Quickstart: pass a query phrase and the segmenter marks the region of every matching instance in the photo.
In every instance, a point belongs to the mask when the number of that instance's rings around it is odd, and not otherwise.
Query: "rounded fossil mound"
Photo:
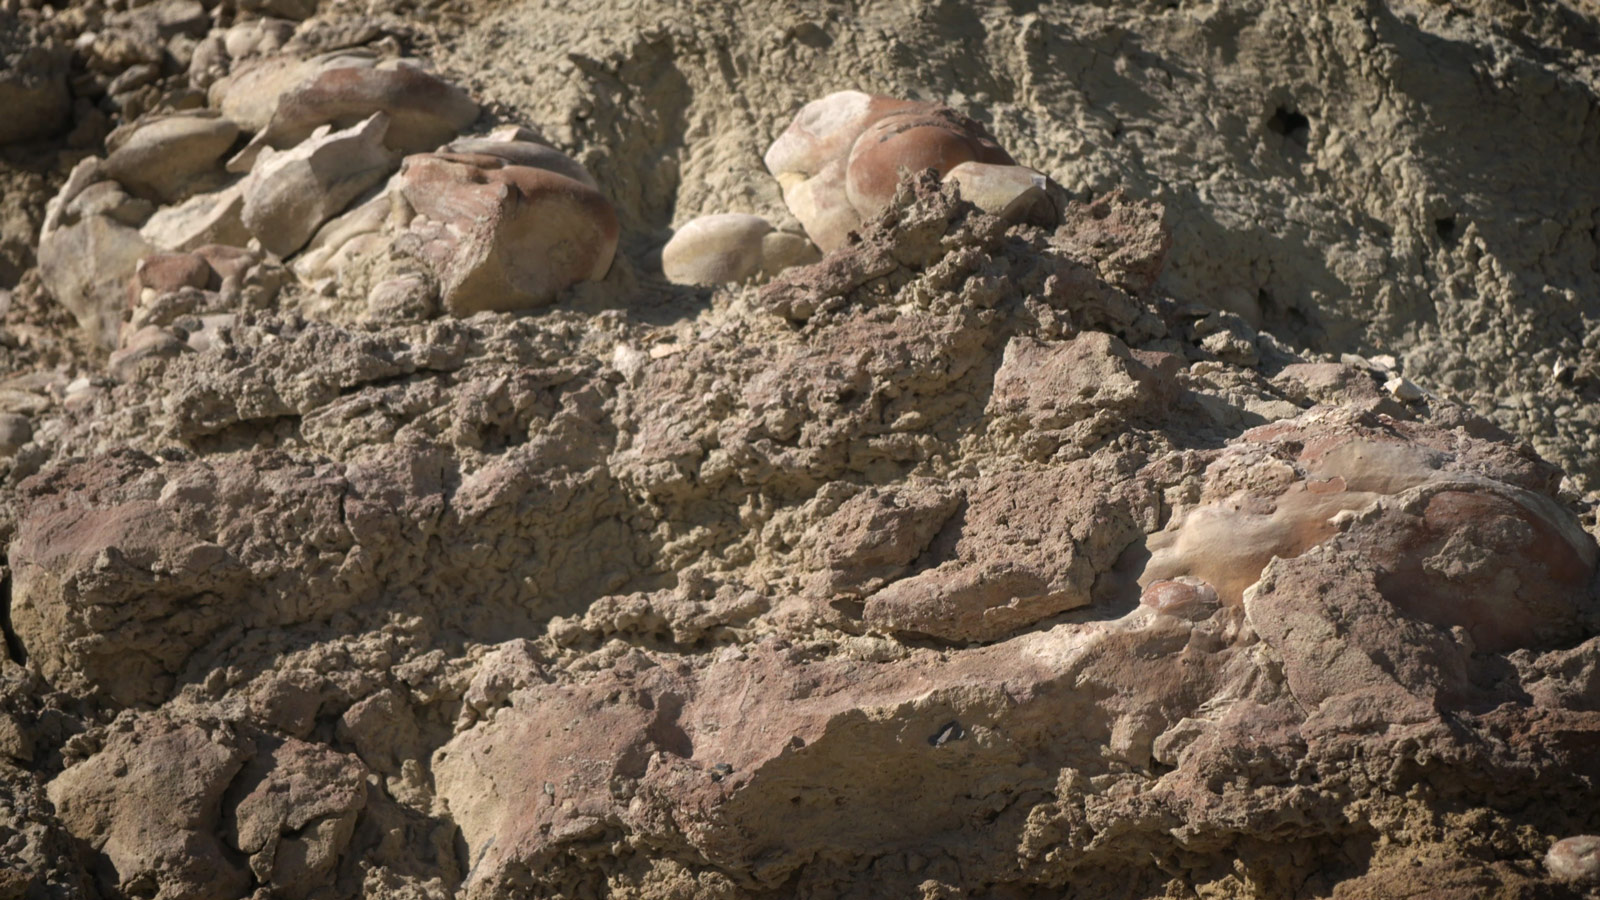
[[[1055,87],[1065,27],[1059,9],[993,16],[982,4],[926,4],[910,41],[961,29],[1004,42],[983,94],[935,101],[744,76],[746,61],[826,81],[828,60],[854,55],[869,70],[917,71],[912,50],[877,53],[869,27],[789,12],[729,52],[690,63],[750,13],[696,8],[602,53],[574,8],[430,10],[427,31],[381,8],[371,22],[297,0],[18,11],[45,81],[0,78],[50,100],[40,83],[93,99],[74,121],[120,119],[99,152],[75,152],[38,212],[37,268],[1,297],[11,319],[48,323],[0,349],[29,368],[0,383],[0,548],[6,658],[0,662],[0,898],[1581,897],[1596,886],[1600,834],[1600,549],[1561,469],[1473,409],[1400,375],[1452,370],[1423,347],[1402,359],[1308,352],[1283,312],[1208,269],[1206,254],[1240,251],[1198,228],[1189,196],[1128,177],[1126,190],[1097,183],[1092,152],[1069,162],[1016,104]],[[548,33],[571,43],[556,81],[505,74]],[[1218,10],[1171,12],[1210,47],[1253,33]],[[1273,134],[1327,164],[1307,116],[1285,107]],[[1082,90],[1126,69],[1078,58]],[[1324,259],[1362,285],[1356,244]],[[508,81],[541,85],[521,106],[504,102]],[[1150,48],[1183,38],[1139,18]],[[1161,147],[1136,128],[1118,134],[1128,146]],[[743,105],[720,102],[736,72]]]

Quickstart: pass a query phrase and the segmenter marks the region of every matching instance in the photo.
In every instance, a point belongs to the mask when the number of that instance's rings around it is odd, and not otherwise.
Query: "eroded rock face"
[[[647,281],[538,310],[576,282],[604,277],[617,245],[617,217],[583,166],[515,128],[413,155],[386,185],[382,109],[259,157],[245,185],[205,195],[174,224],[87,162],[50,207],[47,235],[92,222],[164,236],[115,282],[119,349],[93,378],[0,382],[0,400],[27,413],[0,464],[0,532],[15,664],[0,665],[0,820],[0,889],[73,891],[163,897],[344,897],[994,895],[1397,896],[1435,889],[1547,893],[1589,873],[1587,844],[1552,842],[1600,829],[1587,795],[1600,780],[1600,629],[1594,544],[1559,490],[1559,472],[1461,408],[1428,393],[1389,391],[1376,367],[1299,360],[1233,300],[1225,310],[1170,302],[1158,282],[1171,241],[1160,206],[1118,193],[1070,203],[950,111],[849,93],[808,109],[768,159],[853,217],[858,237],[807,263],[802,239],[741,218],[689,260],[768,285],[688,293]],[[294,251],[193,243],[262,191],[281,156],[316,172],[320,143],[350,125],[374,164],[348,198],[297,216]],[[212,45],[236,88],[287,29],[236,26]],[[929,167],[885,189],[871,169],[898,158]]]

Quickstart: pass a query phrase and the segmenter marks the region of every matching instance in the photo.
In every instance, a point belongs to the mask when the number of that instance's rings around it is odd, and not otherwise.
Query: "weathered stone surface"
[[[847,167],[845,189],[852,205],[864,216],[872,215],[888,205],[903,174],[931,168],[942,178],[959,165],[972,162],[1006,166],[1013,165],[1014,161],[977,122],[949,108],[923,106],[888,112],[865,129],[850,151]]]
[[[51,231],[40,240],[39,257],[41,274],[52,295],[71,312],[90,339],[108,347],[115,345],[124,306],[125,286],[139,260],[155,250],[136,230],[104,216],[92,216]]]
[[[438,276],[445,308],[455,315],[534,308],[552,303],[559,292],[582,280],[601,280],[611,266],[620,229],[611,204],[593,188],[551,171],[508,164],[500,157],[482,155],[427,154],[407,158],[401,170],[399,191],[421,219],[413,222],[406,238]]]
[[[145,221],[140,229],[141,236],[152,245],[168,251],[189,251],[208,244],[221,244],[243,247],[252,236],[243,221],[244,195],[242,185],[236,184],[219,191],[194,195],[184,202],[158,210]]]
[[[1546,857],[1546,866],[1552,875],[1564,881],[1593,884],[1600,883],[1600,836],[1590,835],[1582,835],[1563,839],[1553,844]]]
[[[680,227],[662,250],[662,268],[668,280],[680,284],[719,284],[741,282],[761,272],[763,261],[763,240],[773,229],[770,223],[758,216],[743,214],[719,214],[694,219]]]
[[[768,151],[764,162],[783,188],[785,202],[819,248],[830,252],[843,244],[847,234],[888,206],[902,175],[932,167],[941,178],[964,164],[969,166],[956,180],[972,182],[972,189],[994,208],[978,204],[991,213],[1033,218],[1037,197],[1018,198],[1023,194],[998,173],[970,168],[974,164],[1013,167],[1014,161],[977,122],[947,107],[846,91],[833,94],[804,106]]]
[[[221,110],[222,114],[248,132],[258,133],[267,128],[283,96],[327,69],[343,67],[368,68],[377,65],[375,54],[356,52],[337,52],[307,59],[276,55],[238,61],[230,71],[210,83],[208,89],[209,105]],[[236,165],[230,159],[228,171],[248,171],[248,165]],[[227,54],[225,46],[220,52]]]
[[[383,138],[387,147],[406,154],[435,150],[477,119],[479,107],[461,89],[417,67],[410,61],[392,61],[374,66],[339,66],[323,69],[280,95],[270,121],[243,152],[228,164],[231,171],[249,171],[264,148],[288,148],[303,142],[321,127],[349,128],[382,112],[390,124]]]
[[[223,796],[253,750],[222,723],[177,721],[161,715],[139,716],[128,714],[112,725],[99,752],[63,772],[51,782],[47,791],[65,827],[103,856],[111,868],[109,882],[122,891],[193,900],[223,900],[241,895],[249,883],[248,874],[232,860],[221,838]]]
[[[467,155],[478,154],[497,157],[512,165],[544,169],[572,179],[598,191],[600,186],[586,169],[570,156],[540,142],[532,133],[520,128],[500,128],[487,137],[470,138],[453,141],[442,148],[442,152]]]
[[[808,103],[799,110],[784,131],[766,151],[764,162],[769,172],[781,181],[788,172],[811,178],[836,160],[847,157],[859,137],[872,123],[886,114],[916,105],[911,102],[850,90],[836,92]]]
[[[1051,616],[1090,604],[1094,584],[1143,533],[1142,523],[1153,517],[1155,499],[1134,486],[1107,481],[1095,465],[1074,465],[1053,471],[1033,473],[1020,472],[961,486],[966,494],[960,527],[919,555],[919,572],[893,582],[865,599],[864,620],[869,627],[899,634],[927,636],[954,642],[995,641]]]
[[[813,264],[821,259],[821,252],[812,242],[802,235],[786,232],[771,232],[762,237],[761,258],[761,275],[770,278],[792,267]]]
[[[238,850],[249,857],[249,867],[259,883],[272,884],[276,893],[299,900],[331,885],[334,869],[349,844],[355,828],[357,815],[366,803],[365,770],[356,759],[323,746],[290,738],[255,757],[240,773],[237,791],[243,794],[230,814],[228,826]]]
[[[172,202],[215,186],[222,176],[221,158],[229,150],[239,133],[238,125],[219,115],[208,113],[186,113],[149,117],[138,122],[126,133],[114,133],[108,141],[109,154],[105,163],[105,172],[136,194],[161,202]]]
[[[292,270],[306,283],[339,278],[348,264],[357,259],[386,252],[395,234],[405,223],[394,222],[399,179],[392,178],[380,189],[371,190],[365,199],[360,198],[343,213],[330,219],[321,226],[293,261]]]
[[[987,212],[1010,221],[1025,222],[1051,228],[1059,222],[1060,214],[1054,194],[1061,195],[1059,187],[1053,187],[1047,175],[1025,166],[992,164],[981,162],[964,162],[951,168],[943,177],[959,186],[962,197]]]
[[[288,151],[267,151],[240,186],[244,199],[240,220],[268,251],[285,258],[304,246],[321,226],[369,188],[384,179],[395,160],[383,143],[389,123],[384,113],[376,113],[358,124],[341,131],[331,131],[325,126]]]

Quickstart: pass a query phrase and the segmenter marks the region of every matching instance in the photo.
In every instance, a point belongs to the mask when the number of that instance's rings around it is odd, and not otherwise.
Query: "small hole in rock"
[[[1291,140],[1304,144],[1308,142],[1310,122],[1309,118],[1299,112],[1280,106],[1267,123],[1270,130]]]
[[[1436,219],[1434,223],[1436,232],[1441,240],[1447,244],[1455,244],[1458,238],[1457,219],[1453,215]]]

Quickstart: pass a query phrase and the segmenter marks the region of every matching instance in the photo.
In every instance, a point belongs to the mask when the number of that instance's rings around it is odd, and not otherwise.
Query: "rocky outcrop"
[[[499,41],[467,70],[495,129],[477,134],[478,102],[397,53],[444,53],[464,6],[355,20],[293,0],[63,10],[55,29],[86,29],[73,89],[124,123],[39,212],[44,282],[113,352],[79,358],[43,337],[38,276],[0,294],[1,359],[35,359],[36,371],[0,379],[0,592],[8,601],[0,698],[0,896],[377,898],[907,896],[1578,896],[1593,882],[1600,727],[1600,549],[1562,471],[1389,358],[1308,353],[1285,342],[1284,311],[1255,290],[1175,291],[1196,275],[1195,220],[1173,213],[1190,189],[1226,193],[1226,178],[1100,191],[1138,178],[1085,144],[1107,115],[1126,153],[1165,164],[1142,123],[1167,95],[1083,107],[1073,130],[1028,127],[1071,78],[1118,77],[1168,89],[1261,63],[1259,43],[1175,68],[1147,32],[1066,32],[1059,17],[1142,13],[1055,7],[972,20],[961,4],[918,10],[927,26],[985,35],[962,53],[1015,64],[956,70],[917,26],[883,32],[906,73],[964,82],[948,106],[846,91],[805,106],[784,130],[796,87],[748,76],[769,64],[829,80],[830,54],[873,53],[868,29],[804,12],[718,7],[726,22],[762,21],[761,53],[669,22],[602,53],[615,12],[590,9],[593,36],[552,6],[547,48],[509,6],[485,30]],[[1207,53],[1243,30],[1226,5],[1159,13]],[[1288,175],[1270,153],[1253,158],[1256,175],[1305,187],[1344,163],[1323,153]],[[1285,107],[1273,152],[1307,128]],[[771,137],[771,179],[745,177]],[[1508,67],[1534,51],[1508,39],[1496,45]],[[797,229],[831,230],[825,257]],[[1309,187],[1288,214],[1316,216]]]

